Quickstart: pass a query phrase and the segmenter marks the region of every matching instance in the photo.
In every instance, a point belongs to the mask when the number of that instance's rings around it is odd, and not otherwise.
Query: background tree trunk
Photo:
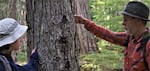
[[[8,15],[7,13],[8,17],[12,18],[17,19],[16,13],[17,13],[16,5],[17,1],[17,0],[9,0],[8,3]],[[13,51],[11,55],[14,61],[18,61],[17,60],[16,56],[18,51],[16,50],[14,51]]]
[[[8,1],[10,0],[0,0],[0,19],[2,19],[6,17],[7,17],[8,4]]]
[[[77,37],[76,35],[78,42],[79,45],[77,46],[80,47],[80,53],[85,54],[85,53],[94,52],[98,52],[99,51],[97,46],[96,43],[94,35],[89,32],[85,29],[83,25],[78,24],[77,27]],[[86,18],[90,19],[89,7],[88,0],[75,0],[76,5],[75,3],[76,7],[77,5],[77,9],[75,10],[75,14],[84,16]]]
[[[9,0],[8,5],[9,5],[8,10],[8,17],[10,17],[16,19],[17,19],[16,16],[17,18],[16,13],[17,11],[16,6],[17,0]]]
[[[28,44],[27,44],[29,48],[37,47],[41,62],[40,61],[41,65],[38,71],[79,71],[78,56],[78,49],[76,45],[75,30],[75,23],[74,21],[72,7],[74,7],[74,5],[70,4],[75,0],[26,0],[27,2],[27,23],[29,27],[28,32]]]

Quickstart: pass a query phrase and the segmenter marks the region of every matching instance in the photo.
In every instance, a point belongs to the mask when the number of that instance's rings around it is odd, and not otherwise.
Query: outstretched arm
[[[83,24],[86,29],[98,37],[99,37],[112,43],[117,44],[123,46],[124,46],[124,45],[126,42],[128,38],[128,37],[127,33],[123,32],[113,32],[101,26],[96,25],[94,22],[84,18],[80,16],[74,16],[75,18],[76,23],[78,23]]]

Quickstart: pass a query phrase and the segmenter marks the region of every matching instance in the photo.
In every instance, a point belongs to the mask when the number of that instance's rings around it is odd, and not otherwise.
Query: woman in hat
[[[30,55],[30,60],[27,65],[22,66],[15,64],[15,63],[12,58],[11,56],[11,52],[15,50],[19,50],[19,48],[22,44],[24,35],[27,30],[28,27],[23,25],[21,25],[15,20],[11,18],[7,18],[0,20],[0,71],[37,71],[38,67],[39,60],[38,53],[36,51],[32,53],[31,57]]]
[[[144,3],[137,1],[130,1],[125,8],[126,9],[122,12],[123,16],[123,25],[126,31],[127,32],[114,32],[105,28],[104,28],[101,26],[97,26],[94,22],[87,19],[81,16],[74,16],[75,18],[76,23],[78,23],[83,24],[86,29],[97,36],[112,43],[125,47],[124,56],[124,67],[123,71],[150,71],[150,39],[150,33],[149,29],[147,29],[146,25],[148,20],[149,14],[149,9]]]

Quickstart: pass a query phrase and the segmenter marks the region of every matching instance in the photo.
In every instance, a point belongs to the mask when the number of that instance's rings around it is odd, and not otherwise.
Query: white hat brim
[[[0,47],[4,46],[5,45],[10,44],[14,42],[22,36],[24,35],[27,30],[28,27],[23,25],[20,25],[20,24],[14,29],[14,33],[11,34],[4,38],[5,39],[0,40]]]

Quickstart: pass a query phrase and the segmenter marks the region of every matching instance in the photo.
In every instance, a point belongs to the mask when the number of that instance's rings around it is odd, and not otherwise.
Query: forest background
[[[98,46],[98,51],[100,52],[92,53],[80,54],[80,58],[79,61],[81,69],[81,71],[107,71],[118,70],[123,68],[123,50],[124,48],[120,46],[112,44],[106,41],[96,37],[97,44]],[[125,6],[130,0],[87,0],[89,1],[90,11],[91,20],[92,20],[98,24],[96,25],[99,25],[104,26],[104,27],[116,32],[124,31],[122,24],[122,17],[124,17],[120,14],[123,10]],[[15,17],[20,23],[25,24],[26,24],[26,4],[25,0],[17,0],[16,5],[16,9],[13,10],[16,11],[17,11],[16,17]],[[0,19],[7,17],[9,17],[8,14],[10,14],[9,11],[9,3],[11,3],[11,0],[0,0]],[[24,42],[24,44],[21,49],[19,53],[17,53],[17,63],[20,64],[25,64],[27,60],[26,56],[27,56],[26,46],[26,42]],[[140,0],[143,2],[150,7],[150,0]],[[149,23],[147,26],[149,27]]]

